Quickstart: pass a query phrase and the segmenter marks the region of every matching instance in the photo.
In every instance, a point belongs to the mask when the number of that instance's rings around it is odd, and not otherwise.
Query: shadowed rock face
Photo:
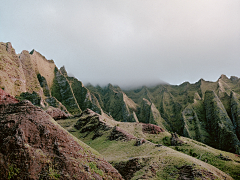
[[[120,128],[112,125],[107,122],[106,121],[103,116],[100,115],[96,113],[89,109],[86,109],[80,116],[80,117],[75,126],[76,129],[80,130],[81,133],[85,133],[88,134],[92,132],[94,132],[94,137],[93,135],[92,139],[98,138],[96,137],[102,136],[104,131],[111,131],[109,138],[111,140],[119,140],[128,141],[133,139],[137,139],[136,137]],[[116,123],[118,121],[112,120],[113,121]]]
[[[71,135],[57,124],[55,122],[49,115],[39,108],[34,106],[28,101],[23,101],[19,103],[0,105],[0,177],[3,179],[13,178],[12,179],[63,179],[122,179],[121,175],[108,163],[100,157],[93,154],[91,148],[86,148],[85,144],[81,142],[77,142]]]

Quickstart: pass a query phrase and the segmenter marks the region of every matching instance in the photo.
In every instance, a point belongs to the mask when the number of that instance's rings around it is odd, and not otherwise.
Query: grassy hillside
[[[129,179],[147,178],[148,179],[177,179],[182,177],[182,172],[186,172],[190,176],[201,179],[204,177],[211,179],[224,179],[224,175],[227,179],[231,179],[227,174],[231,176],[235,179],[240,179],[239,169],[240,167],[240,157],[237,155],[212,148],[204,144],[185,137],[179,137],[183,141],[183,145],[173,146],[171,144],[171,134],[165,131],[157,134],[152,134],[143,132],[143,124],[139,123],[134,123],[118,122],[107,116],[102,116],[90,111],[88,111],[83,113],[81,117],[70,119],[57,121],[60,125],[70,132],[75,136],[102,154],[106,160],[112,163],[115,168],[117,168],[124,178]],[[140,140],[145,141],[140,145],[136,147],[136,142]],[[117,129],[121,129],[125,136],[115,130]],[[198,172],[199,176],[194,172]]]

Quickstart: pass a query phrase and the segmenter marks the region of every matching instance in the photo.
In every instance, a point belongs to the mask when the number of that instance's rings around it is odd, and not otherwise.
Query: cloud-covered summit
[[[76,0],[64,1],[26,1],[6,1],[0,8],[0,39],[5,42],[10,41],[19,53],[24,49],[30,50],[34,48],[49,59],[53,59],[59,68],[64,64],[66,69],[85,83],[99,84],[109,83],[130,85],[134,82],[140,82],[151,79],[156,80],[161,79],[172,84],[179,84],[184,81],[194,82],[201,78],[215,81],[222,74],[240,76],[239,68],[240,46],[240,2],[236,0],[229,1],[225,0],[198,0],[194,1],[186,0],[181,1],[173,0],[148,1],[126,0],[118,1],[112,0],[98,1]]]

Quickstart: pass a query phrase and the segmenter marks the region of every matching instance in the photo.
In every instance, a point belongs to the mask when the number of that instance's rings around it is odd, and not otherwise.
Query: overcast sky
[[[233,75],[240,77],[240,0],[234,0],[64,0],[33,0],[8,0],[0,5],[0,42],[11,42],[17,53],[22,51],[35,49],[48,59],[53,59],[58,68],[64,65],[68,71],[84,83],[101,84],[111,83],[120,85],[120,87],[128,86],[137,83],[144,84],[148,82],[157,83],[162,80],[172,84],[180,84],[185,81],[195,82],[202,78],[206,80],[215,81],[219,78],[221,74],[225,74],[229,77]]]

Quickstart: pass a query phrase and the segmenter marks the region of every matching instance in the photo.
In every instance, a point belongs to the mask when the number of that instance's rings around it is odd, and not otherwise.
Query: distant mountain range
[[[123,90],[119,87],[110,84],[105,87],[95,86],[90,85],[84,86],[83,83],[74,77],[70,77],[64,67],[58,69],[52,60],[48,60],[38,52],[33,49],[30,53],[24,50],[21,54],[16,54],[14,49],[10,43],[0,43],[0,88],[14,97],[19,100],[29,100],[35,105],[41,108],[49,114],[55,111],[54,119],[69,118],[76,118],[88,114],[95,113],[99,116],[114,120],[113,126],[116,130],[118,123],[128,133],[133,133],[120,123],[128,122],[130,126],[143,123],[155,125],[167,133],[166,138],[171,132],[197,141],[218,149],[236,154],[240,154],[240,79],[233,76],[229,78],[222,74],[216,82],[211,82],[201,79],[193,85],[187,82],[180,85],[170,85],[166,83],[149,87],[145,86],[135,89],[127,90]],[[92,127],[91,123],[86,127],[86,124],[70,124],[75,127],[73,133],[82,128]],[[150,141],[150,137],[133,135],[135,140],[140,137]],[[101,133],[95,136],[100,137],[105,134],[105,130]],[[88,134],[82,134],[80,138],[84,136],[88,137]],[[117,163],[118,170],[122,168]],[[126,175],[126,177],[135,177]],[[70,121],[76,123],[78,121]]]

